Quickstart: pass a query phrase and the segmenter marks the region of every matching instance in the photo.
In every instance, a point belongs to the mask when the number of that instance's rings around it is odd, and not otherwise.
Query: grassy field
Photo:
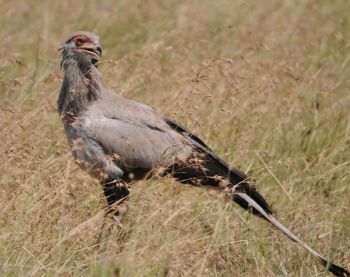
[[[100,184],[76,166],[71,156],[56,108],[56,101],[62,81],[58,48],[71,32],[84,29],[99,34],[104,52],[100,67],[105,85],[120,94],[146,103],[191,129],[232,165],[250,173],[258,189],[270,202],[277,217],[310,245],[335,262],[350,269],[350,0],[317,0],[283,1],[278,0],[158,1],[128,0],[114,1],[40,1],[0,1],[0,98],[0,276],[320,276],[327,275],[313,258],[263,221],[252,216],[213,192],[178,184],[170,179],[154,179],[134,184],[127,213],[121,225],[111,219],[104,220],[102,210],[105,205]]]

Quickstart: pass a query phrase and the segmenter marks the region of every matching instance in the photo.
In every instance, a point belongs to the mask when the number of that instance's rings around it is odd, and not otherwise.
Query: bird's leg
[[[118,207],[122,202],[124,202],[129,194],[129,191],[127,183],[123,181],[119,180],[107,180],[101,183],[103,188],[104,194],[106,198],[108,205],[108,210],[107,208],[108,213],[112,213],[117,216],[120,216],[122,212]]]
[[[97,238],[96,244],[99,244],[104,238],[108,236],[111,230],[116,224],[111,224],[108,218],[112,218],[116,220],[119,228],[123,228],[121,222],[126,212],[127,207],[122,207],[121,205],[126,199],[129,194],[128,186],[126,182],[119,180],[106,180],[101,183],[108,205],[105,214],[102,226],[101,225],[101,230]]]

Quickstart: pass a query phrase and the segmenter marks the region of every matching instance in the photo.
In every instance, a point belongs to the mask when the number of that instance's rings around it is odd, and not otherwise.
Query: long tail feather
[[[350,277],[350,272],[343,268],[330,262],[301,240],[293,233],[283,225],[273,216],[270,208],[263,196],[258,193],[252,185],[251,187],[247,181],[247,176],[243,173],[235,169],[230,168],[226,162],[217,156],[200,140],[192,138],[192,142],[197,148],[198,152],[206,155],[199,164],[200,166],[196,163],[184,165],[176,164],[168,168],[165,173],[171,175],[176,178],[179,182],[195,184],[197,179],[202,184],[215,187],[219,187],[220,180],[216,178],[217,176],[228,179],[233,192],[232,200],[245,209],[269,222],[283,233],[289,238],[303,247],[307,251],[319,260],[320,263],[330,272],[339,277]],[[182,128],[180,133],[184,133],[186,131]],[[191,140],[191,134],[189,137]]]
[[[251,186],[247,183],[245,181],[234,186],[236,191],[239,191],[247,195],[255,201],[259,206],[261,208],[268,214],[272,214],[271,208],[270,207],[264,198]],[[233,201],[234,201],[240,206],[246,210],[250,211],[251,213],[264,219],[267,219],[261,214],[262,213],[258,210],[248,202],[247,202],[245,198],[242,197],[238,194],[234,194],[233,197]]]
[[[294,234],[277,220],[272,214],[268,213],[255,201],[248,195],[244,193],[240,192],[234,192],[234,194],[237,194],[240,198],[245,200],[249,205],[253,207],[268,221],[274,226],[282,232],[293,241],[300,245],[311,254],[318,259],[323,266],[325,266],[328,271],[332,272],[335,276],[348,277],[350,276],[350,272],[345,269],[341,267],[331,263],[328,261],[317,252],[301,240]]]

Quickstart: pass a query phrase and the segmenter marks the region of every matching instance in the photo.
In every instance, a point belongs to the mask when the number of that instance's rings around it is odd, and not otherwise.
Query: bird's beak
[[[96,42],[87,42],[79,46],[79,49],[83,51],[93,55],[94,56],[99,60],[102,54],[102,50],[100,45],[98,41],[94,41]]]

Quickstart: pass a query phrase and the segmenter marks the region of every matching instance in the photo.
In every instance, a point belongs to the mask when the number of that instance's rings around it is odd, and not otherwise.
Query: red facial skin
[[[78,35],[74,37],[73,36],[72,40],[75,44],[78,47],[83,44],[89,42],[89,43],[93,43],[95,42],[91,40],[91,39],[84,35]]]

